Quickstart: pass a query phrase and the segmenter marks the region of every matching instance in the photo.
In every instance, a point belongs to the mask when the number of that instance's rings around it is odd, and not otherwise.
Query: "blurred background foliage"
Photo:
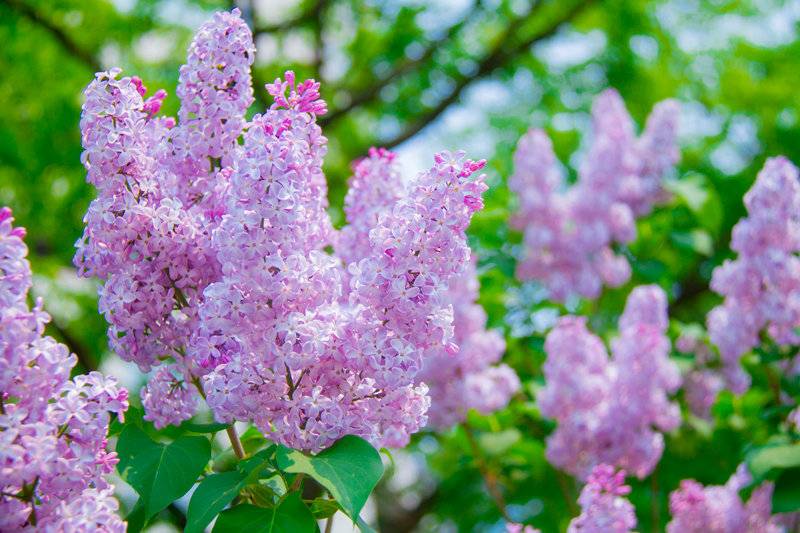
[[[79,355],[81,371],[99,368],[117,374],[135,392],[142,382],[133,366],[124,365],[107,354],[104,319],[96,312],[96,283],[78,279],[72,266],[73,244],[82,233],[82,217],[95,193],[80,162],[79,120],[83,91],[95,71],[120,66],[126,75],[139,75],[151,91],[164,87],[173,96],[181,63],[195,30],[216,10],[239,7],[252,27],[258,51],[254,67],[255,113],[271,103],[262,85],[289,70],[321,81],[330,112],[319,120],[330,143],[325,164],[333,222],[343,224],[342,204],[351,163],[373,145],[397,149],[408,177],[431,165],[434,151],[464,148],[472,158],[486,158],[490,185],[485,210],[476,216],[469,233],[481,264],[482,299],[491,326],[505,329],[509,345],[505,360],[519,372],[524,388],[508,409],[490,417],[470,416],[474,443],[461,427],[439,436],[424,431],[409,449],[393,453],[394,466],[373,497],[373,521],[382,533],[417,531],[500,531],[504,520],[486,488],[481,469],[496,479],[508,505],[507,516],[551,532],[566,531],[580,486],[544,461],[544,439],[553,426],[538,416],[534,392],[542,385],[543,337],[560,313],[587,313],[591,329],[608,340],[632,286],[656,282],[670,293],[674,340],[682,324],[699,323],[720,299],[707,288],[713,268],[729,256],[730,229],[744,213],[742,197],[767,157],[783,154],[800,164],[800,45],[797,41],[800,1],[659,0],[655,1],[577,0],[201,0],[0,0],[0,204],[10,206],[27,231],[37,295],[44,295],[54,322],[47,329]],[[671,96],[683,101],[680,134],[683,161],[668,183],[674,199],[639,222],[639,239],[626,250],[635,272],[628,286],[606,291],[598,301],[568,301],[563,307],[549,302],[536,284],[519,285],[512,276],[520,236],[509,231],[505,219],[516,203],[504,184],[513,171],[512,154],[520,135],[532,125],[548,129],[565,170],[573,180],[589,139],[589,107],[595,95],[608,86],[619,90],[640,127],[655,102]],[[657,472],[647,480],[632,482],[641,531],[664,531],[669,494],[685,476],[707,483],[723,483],[741,460],[747,442],[763,443],[780,421],[763,413],[774,405],[762,367],[755,356],[747,359],[755,387],[741,399],[724,392],[714,409],[714,426],[688,417],[683,427],[667,437],[667,450]],[[159,528],[181,528],[181,505],[165,512]],[[175,115],[179,102],[170,96],[162,111]]]

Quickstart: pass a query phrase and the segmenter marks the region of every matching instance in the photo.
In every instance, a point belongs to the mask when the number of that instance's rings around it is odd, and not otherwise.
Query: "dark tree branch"
[[[582,0],[561,17],[549,24],[545,30],[528,39],[524,40],[510,48],[506,48],[508,41],[516,31],[520,27],[535,14],[536,8],[526,18],[520,19],[513,24],[509,28],[499,40],[498,46],[480,62],[477,72],[471,76],[465,76],[458,82],[454,91],[435,108],[392,140],[381,145],[388,149],[395,147],[413,137],[442,114],[445,110],[458,101],[464,90],[473,82],[483,78],[490,74],[496,69],[502,67],[536,43],[553,35],[561,25],[572,20],[580,13],[598,0]]]
[[[479,8],[480,4],[476,3],[475,5],[460,22],[450,27],[446,35],[430,44],[421,57],[415,60],[409,60],[398,66],[385,78],[377,81],[366,89],[352,97],[351,101],[347,106],[335,110],[318,119],[318,123],[322,126],[329,124],[353,109],[376,99],[381,90],[389,84],[414,71],[421,65],[427,63],[432,57],[436,50],[454,38],[460,29],[464,26],[475,11]]]
[[[0,0],[0,2],[5,4],[37,25],[48,31],[68,52],[86,65],[94,72],[100,71],[101,67],[97,61],[92,55],[78,46],[62,29],[55,25],[50,21],[40,15],[30,6],[20,0]]]

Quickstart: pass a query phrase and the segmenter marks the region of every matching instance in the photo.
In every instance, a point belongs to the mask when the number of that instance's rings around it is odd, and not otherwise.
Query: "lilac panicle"
[[[630,493],[631,487],[624,485],[626,473],[624,470],[617,471],[613,466],[601,464],[593,468],[587,479],[587,483],[582,490],[578,500],[581,507],[581,514],[570,522],[567,533],[631,533],[637,524],[634,507],[624,496]]]
[[[551,142],[543,130],[533,129],[521,138],[514,156],[515,173],[509,180],[509,188],[519,196],[519,208],[511,219],[511,225],[524,233],[522,259],[518,262],[516,276],[521,280],[538,279],[544,281],[553,300],[562,301],[571,294],[592,298],[598,297],[604,284],[615,288],[627,282],[632,272],[626,257],[615,255],[611,247],[613,243],[627,244],[636,238],[635,218],[650,214],[654,205],[662,203],[668,197],[661,185],[662,178],[679,160],[676,138],[678,103],[670,99],[656,105],[641,136],[636,138],[633,132],[633,123],[618,93],[610,88],[599,95],[592,108],[593,134],[591,147],[579,171],[577,184],[567,188],[559,170]]]
[[[122,533],[127,527],[116,514],[119,505],[113,495],[114,488],[102,477],[112,472],[117,461],[115,453],[105,452],[111,412],[121,415],[128,407],[128,392],[116,387],[116,379],[93,372],[70,379],[70,372],[78,360],[65,346],[42,334],[51,317],[43,310],[43,301],[39,297],[31,310],[25,301],[31,285],[31,273],[24,242],[25,229],[12,226],[11,210],[4,206],[0,211],[0,369],[0,531],[29,531],[58,532],[62,531]]]
[[[660,459],[664,448],[664,440],[660,431],[669,431],[681,424],[680,407],[666,396],[679,390],[681,379],[677,366],[668,359],[671,344],[665,334],[668,327],[666,294],[657,285],[635,287],[619,321],[620,336],[611,342],[611,359],[601,340],[586,329],[586,317],[562,317],[546,338],[545,349],[548,357],[543,367],[546,385],[536,397],[542,416],[556,419],[560,425],[547,439],[546,457],[555,465],[583,478],[597,465],[602,463],[629,470],[641,479],[650,474]]]
[[[680,488],[671,493],[669,507],[672,519],[666,527],[667,533],[779,533],[785,530],[780,527],[780,517],[771,517],[773,483],[766,482],[754,489],[746,505],[738,494],[741,489],[752,483],[752,479],[744,463],[724,486],[704,486],[694,480],[688,479],[681,481]]]
[[[739,254],[736,260],[727,260],[713,271],[711,289],[725,297],[724,303],[711,311],[706,318],[710,341],[718,348],[721,361],[727,373],[738,379],[728,379],[728,387],[739,395],[749,389],[750,377],[741,369],[740,358],[760,343],[759,334],[763,331],[778,344],[800,344],[800,339],[793,329],[800,326],[800,258],[797,254],[800,249],[800,185],[797,168],[785,157],[769,158],[752,187],[745,196],[744,201],[749,216],[740,220],[734,228],[731,248]]]
[[[458,346],[458,352],[453,356],[446,350],[436,359],[427,359],[416,381],[425,383],[429,390],[432,405],[428,412],[429,422],[440,428],[447,428],[463,420],[469,410],[473,408],[486,415],[506,406],[512,396],[519,388],[519,379],[508,365],[490,366],[500,360],[505,350],[505,341],[496,331],[485,329],[487,317],[482,307],[477,304],[479,285],[473,255],[467,263],[464,272],[451,278],[442,301],[442,307],[452,307],[453,332],[449,333],[450,325],[445,326],[447,336],[452,335],[454,345]],[[373,254],[372,228],[387,226],[398,220],[393,214],[394,207],[405,195],[395,154],[385,150],[372,148],[369,157],[357,163],[345,202],[348,225],[342,229],[335,249],[348,265],[356,263]],[[430,254],[430,244],[423,242],[419,244],[420,254]],[[469,169],[474,163],[464,164]]]

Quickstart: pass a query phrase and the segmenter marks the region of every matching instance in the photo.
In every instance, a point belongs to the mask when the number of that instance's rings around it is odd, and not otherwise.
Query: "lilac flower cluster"
[[[276,103],[247,123],[244,112],[253,100],[249,69],[255,55],[250,32],[235,9],[206,23],[194,39],[180,77],[180,125],[173,118],[153,117],[154,106],[142,100],[142,83],[126,77],[117,81],[118,70],[100,74],[87,90],[82,123],[88,180],[101,189],[86,218],[87,227],[75,259],[83,275],[105,278],[99,306],[109,322],[110,346],[125,360],[135,362],[144,372],[161,365],[141,393],[146,417],[160,427],[189,419],[198,407],[197,395],[203,395],[219,421],[253,421],[266,436],[296,449],[319,450],[345,434],[361,435],[377,446],[400,446],[426,422],[427,388],[413,386],[424,357],[455,352],[451,311],[442,306],[448,279],[464,270],[470,251],[464,233],[474,212],[482,208],[483,177],[468,181],[486,162],[462,161],[463,154],[438,153],[435,166],[412,182],[393,210],[378,219],[364,212],[373,227],[368,240],[358,241],[365,256],[349,265],[350,303],[343,306],[341,265],[323,249],[338,240],[327,213],[327,186],[322,167],[327,141],[315,121],[326,109],[315,80],[296,82],[292,71],[266,87]],[[392,174],[388,154],[376,152],[369,162]],[[400,196],[397,187],[374,194],[387,198]]]
[[[632,272],[627,259],[614,253],[612,243],[627,244],[636,238],[635,218],[649,214],[654,206],[667,198],[660,179],[678,162],[680,155],[675,142],[679,103],[668,99],[656,105],[641,136],[635,137],[633,122],[619,94],[611,88],[599,95],[592,108],[593,134],[591,147],[579,171],[577,184],[566,188],[551,142],[544,131],[533,128],[521,138],[514,156],[515,173],[508,181],[509,188],[519,196],[519,209],[510,220],[511,226],[524,233],[524,257],[518,262],[516,276],[521,280],[539,279],[545,282],[553,300],[562,301],[571,294],[592,298],[598,297],[604,284],[615,288],[627,282]]]
[[[637,524],[634,507],[624,496],[630,493],[632,487],[624,485],[626,473],[623,469],[615,473],[615,468],[601,463],[595,467],[587,479],[587,483],[582,490],[578,500],[581,507],[581,514],[570,522],[567,533],[629,533]]]
[[[752,479],[745,465],[741,465],[737,471],[724,486],[704,486],[692,479],[681,480],[680,488],[670,494],[670,511],[672,519],[666,528],[667,533],[779,533],[786,530],[781,527],[781,516],[771,517],[773,484],[766,482],[754,489],[747,503],[743,503],[739,493],[741,489],[752,483]]]
[[[454,341],[459,350],[456,356],[446,353],[441,357],[427,360],[416,379],[429,387],[431,406],[428,412],[429,422],[438,428],[448,428],[463,420],[469,410],[476,409],[485,415],[505,407],[520,385],[516,372],[507,365],[489,366],[500,361],[505,350],[505,341],[495,330],[485,330],[487,316],[482,307],[474,302],[478,299],[479,284],[473,255],[463,273],[452,278],[444,295],[443,306],[451,306],[453,310]],[[393,223],[392,209],[405,194],[395,154],[386,150],[372,148],[369,156],[356,165],[345,202],[348,224],[341,231],[334,250],[348,265],[359,262],[372,254],[371,230],[380,224]]]
[[[348,182],[348,191],[344,201],[347,225],[341,229],[334,249],[345,265],[356,263],[372,254],[373,247],[370,240],[370,231],[376,227],[381,216],[388,213],[397,202],[406,194],[395,153],[384,149],[370,148],[368,157],[364,158],[355,165],[354,174]],[[345,295],[349,295],[349,273],[344,273],[345,281],[343,288]]]
[[[742,392],[742,386],[746,387],[749,382],[749,376],[739,368],[723,368],[721,373],[718,368],[710,366],[717,358],[710,346],[705,340],[689,332],[683,332],[675,343],[675,347],[678,352],[686,354],[694,354],[694,367],[683,376],[683,393],[691,414],[708,421],[714,421],[710,411],[727,382],[730,390]],[[733,373],[726,370],[735,370]]]
[[[229,164],[238,148],[237,140],[245,124],[244,112],[253,100],[249,71],[255,53],[249,30],[236,11],[232,14],[218,14],[203,26],[190,47],[189,63],[182,68],[178,93],[182,100],[180,126],[172,118],[152,116],[156,107],[141,99],[146,90],[137,78],[118,78],[119,68],[99,74],[87,89],[81,122],[84,151],[82,159],[88,172],[87,180],[100,189],[85,218],[86,228],[74,260],[81,275],[107,280],[100,290],[99,308],[110,324],[108,335],[111,348],[124,360],[134,362],[145,372],[169,358],[180,358],[184,343],[197,321],[197,309],[204,288],[221,270],[211,243],[211,233],[223,211],[229,172],[219,171],[217,163]],[[150,411],[147,418],[163,425],[157,413]],[[155,380],[170,377],[161,372]],[[151,389],[162,389],[155,382]]]
[[[27,248],[22,240],[26,230],[12,227],[11,209],[3,207],[0,211],[0,387],[0,531],[91,532],[123,533],[127,527],[115,513],[119,505],[113,495],[113,487],[102,477],[112,472],[117,461],[116,454],[104,451],[111,411],[121,415],[128,407],[128,391],[116,388],[116,379],[94,372],[68,379],[78,359],[52,338],[43,336],[44,328],[51,318],[43,310],[42,298],[38,298],[32,310],[25,301],[31,284],[30,266],[26,258]]]
[[[737,393],[742,393],[749,388],[749,377],[740,366],[740,357],[760,343],[759,335],[763,330],[778,344],[800,344],[800,339],[793,329],[800,325],[800,257],[796,256],[800,248],[800,185],[797,168],[785,157],[769,158],[752,187],[743,199],[749,216],[740,220],[734,228],[731,248],[739,254],[737,260],[727,260],[713,271],[711,289],[725,297],[724,303],[711,311],[707,317],[707,326],[711,342],[717,347],[729,387]]]
[[[443,301],[453,307],[454,341],[459,347],[457,355],[427,360],[417,379],[430,388],[431,406],[428,415],[432,425],[440,429],[446,429],[465,420],[467,414],[472,408],[483,414],[490,414],[505,407],[520,387],[520,381],[515,371],[505,363],[496,364],[501,360],[506,348],[505,340],[497,331],[486,329],[487,316],[482,306],[477,303],[479,288],[474,257],[463,274],[452,279]]]
[[[664,445],[663,435],[659,431],[669,431],[681,424],[680,406],[668,400],[667,395],[676,392],[682,382],[677,366],[669,360],[670,343],[665,334],[668,328],[667,296],[659,286],[651,285],[636,287],[628,298],[626,308],[619,321],[620,336],[611,341],[611,359],[601,339],[587,330],[585,317],[563,316],[546,338],[545,349],[548,356],[543,368],[547,385],[536,396],[542,416],[556,419],[559,424],[555,432],[548,437],[546,455],[553,464],[584,478],[599,463],[628,469],[641,479],[651,473],[662,456]]]

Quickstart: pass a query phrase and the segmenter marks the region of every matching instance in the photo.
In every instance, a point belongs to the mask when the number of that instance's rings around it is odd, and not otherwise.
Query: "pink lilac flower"
[[[190,47],[187,65],[181,68],[178,96],[182,101],[179,120],[153,117],[155,107],[142,100],[146,90],[140,79],[118,78],[119,70],[101,73],[89,87],[82,122],[88,180],[100,190],[86,217],[87,229],[75,259],[83,275],[104,278],[99,307],[110,323],[109,338],[113,351],[147,371],[160,366],[141,394],[147,418],[160,427],[189,419],[195,413],[202,392],[218,421],[251,421],[270,438],[297,449],[318,451],[345,434],[361,435],[377,446],[402,446],[426,421],[427,387],[413,384],[425,357],[454,352],[452,312],[442,304],[448,280],[463,271],[470,253],[464,233],[474,212],[482,207],[483,178],[467,179],[486,164],[444,152],[435,156],[436,165],[409,185],[394,210],[375,220],[368,241],[359,241],[366,255],[349,265],[350,304],[343,304],[341,264],[324,250],[338,241],[327,212],[327,184],[321,167],[328,147],[315,118],[327,110],[315,80],[297,81],[291,71],[266,87],[276,103],[248,122],[244,115],[252,99],[250,68],[254,56],[251,35],[236,9],[204,24]],[[392,175],[387,153],[377,152],[371,163]],[[396,184],[388,197],[400,196]]]
[[[453,343],[458,346],[457,354],[444,353],[442,357],[427,360],[417,378],[417,382],[424,382],[429,389],[431,407],[428,412],[429,423],[439,428],[447,428],[463,420],[469,410],[475,409],[484,414],[489,414],[506,406],[520,385],[516,373],[507,365],[491,366],[500,360],[505,350],[505,342],[498,332],[485,329],[487,317],[482,307],[476,303],[479,287],[473,255],[463,273],[451,279],[443,299],[443,306],[451,306],[453,311]],[[395,220],[390,216],[397,202],[405,195],[395,154],[385,150],[372,148],[369,156],[358,163],[345,200],[345,210],[349,224],[342,229],[335,250],[347,265],[358,263],[373,253],[371,237],[373,228]],[[405,282],[393,283],[392,295],[403,307],[420,293],[418,287],[407,288]],[[423,241],[420,245],[420,256],[426,258],[435,251]],[[435,213],[424,213],[425,224],[429,225]]]
[[[670,344],[665,334],[668,327],[666,294],[657,285],[636,287],[629,297],[625,310],[619,321],[620,336],[611,342],[611,359],[599,337],[587,331],[585,317],[564,316],[546,338],[545,349],[548,356],[543,368],[547,385],[536,395],[541,416],[557,419],[558,427],[547,439],[546,457],[555,465],[579,477],[587,476],[595,466],[602,463],[628,469],[641,479],[650,474],[660,459],[664,448],[663,431],[669,431],[681,424],[680,407],[666,396],[679,390],[681,379],[677,366],[669,360]]]
[[[334,249],[345,265],[355,263],[372,254],[372,245],[370,241],[370,231],[377,226],[379,218],[390,210],[406,193],[395,153],[384,149],[371,148],[368,156],[355,165],[354,174],[348,182],[348,191],[344,201],[347,225],[341,229]],[[349,274],[345,273],[344,294],[349,295]]]
[[[770,482],[765,482],[754,490],[747,504],[743,503],[739,495],[741,489],[752,483],[752,479],[745,465],[741,465],[736,472],[724,486],[704,486],[694,480],[688,479],[681,481],[680,488],[670,494],[670,512],[672,519],[666,528],[667,533],[777,533],[784,531],[778,517],[771,517],[771,502],[774,485]]]
[[[42,334],[50,318],[44,311],[41,297],[30,310],[25,300],[31,285],[31,273],[24,242],[25,229],[12,227],[11,209],[0,208],[0,386],[0,531],[62,531],[123,533],[127,527],[115,513],[119,505],[113,495],[113,487],[102,477],[113,471],[117,454],[105,452],[111,412],[121,414],[129,407],[127,390],[117,388],[115,379],[93,372],[70,379],[70,372],[78,360],[65,346]]]
[[[402,446],[426,421],[425,413],[430,403],[425,385],[412,386],[425,357],[445,353],[452,337],[452,313],[441,306],[447,279],[464,269],[470,252],[463,233],[474,210],[465,199],[481,195],[481,182],[465,180],[484,163],[460,162],[445,152],[437,156],[438,164],[409,185],[407,195],[387,216],[380,217],[370,236],[371,250],[366,257],[349,265],[351,280],[350,306],[339,307],[342,281],[335,260],[319,250],[333,239],[319,187],[325,139],[306,109],[321,109],[318,105],[297,95],[277,100],[264,116],[257,115],[244,136],[244,150],[231,175],[230,216],[225,217],[214,241],[223,269],[223,279],[206,288],[200,312],[201,324],[187,354],[200,353],[200,339],[225,338],[217,348],[222,362],[203,381],[207,400],[219,420],[252,420],[266,435],[294,448],[319,450],[345,434],[357,434],[380,446]],[[257,256],[247,257],[247,249],[260,246]],[[284,100],[294,107],[283,109],[277,105]]]
[[[581,514],[570,522],[567,533],[630,533],[637,524],[634,507],[624,496],[630,493],[631,487],[624,485],[626,473],[624,470],[617,471],[614,467],[603,464],[595,466],[587,480],[587,484],[582,490],[578,500],[581,507]]]
[[[778,344],[800,344],[800,340],[794,330],[800,323],[800,258],[796,255],[800,248],[800,185],[797,168],[785,157],[769,158],[752,187],[745,196],[744,201],[749,216],[740,220],[734,228],[731,249],[738,253],[738,259],[728,260],[714,270],[711,283],[712,290],[725,297],[724,303],[711,311],[706,318],[710,341],[718,348],[721,361],[726,371],[740,378],[737,393],[742,393],[749,388],[749,376],[741,369],[740,358],[760,343],[759,334],[763,331]]]
[[[650,213],[655,206],[668,198],[661,184],[662,178],[679,160],[676,138],[678,102],[667,100],[656,105],[641,136],[635,138],[633,122],[619,94],[610,88],[597,97],[592,108],[593,134],[591,147],[579,171],[577,184],[567,188],[558,167],[551,141],[543,130],[533,129],[521,138],[514,156],[515,173],[509,180],[509,188],[519,196],[519,207],[511,220],[512,227],[523,232],[524,255],[518,263],[516,277],[521,280],[537,279],[544,281],[553,300],[562,301],[571,294],[592,298],[598,297],[604,284],[615,288],[627,282],[632,272],[626,257],[614,254],[612,243],[626,244],[636,239],[635,219]]]

